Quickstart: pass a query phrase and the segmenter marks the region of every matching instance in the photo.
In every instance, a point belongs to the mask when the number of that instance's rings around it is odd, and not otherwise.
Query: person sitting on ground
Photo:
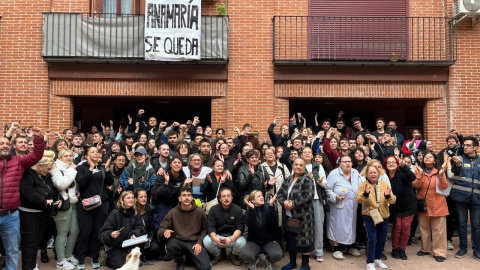
[[[206,250],[202,248],[202,243],[207,233],[207,218],[205,212],[193,203],[192,189],[188,186],[184,186],[179,189],[178,196],[179,203],[176,207],[169,211],[160,224],[157,234],[159,238],[163,238],[168,240],[166,247],[167,253],[173,257],[176,263],[176,270],[185,270],[185,265],[184,255],[191,259],[196,269],[205,270],[211,270],[211,266],[208,254]]]
[[[208,235],[203,239],[203,243],[208,252],[214,256],[214,258],[211,262],[212,265],[216,265],[222,258],[220,248],[232,248],[229,257],[234,265],[239,266],[241,263],[239,256],[246,243],[246,239],[242,235],[244,231],[245,227],[242,208],[232,203],[233,197],[233,193],[231,189],[226,187],[220,189],[218,197],[220,203],[212,207],[208,215],[207,229]]]

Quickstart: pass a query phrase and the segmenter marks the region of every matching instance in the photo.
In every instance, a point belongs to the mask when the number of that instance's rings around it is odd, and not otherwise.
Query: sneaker
[[[54,247],[54,237],[51,237],[47,245],[47,249],[53,249]]]
[[[211,265],[213,266],[217,264],[222,260],[222,256],[221,254],[219,255],[214,257],[213,260],[210,261]]]
[[[79,260],[79,264],[77,266],[77,270],[85,270],[85,263],[84,262],[80,262]]]
[[[435,256],[435,260],[438,262],[444,262],[446,258],[441,256]]]
[[[337,251],[333,253],[333,257],[338,260],[343,260],[346,258],[342,255],[344,254],[340,251]]]
[[[400,250],[398,249],[393,249],[391,254],[392,258],[396,259],[400,259]]]
[[[467,254],[467,250],[465,249],[461,249],[453,256],[456,258],[464,258]]]
[[[453,246],[451,241],[447,241],[447,250],[454,250],[454,246]]]
[[[289,263],[288,264],[282,267],[281,270],[291,270],[296,268],[298,266],[294,265],[293,265]]]
[[[230,251],[229,258],[234,265],[237,266],[241,265],[241,262],[238,255],[235,255],[231,252]]]
[[[480,261],[480,251],[474,251],[473,253],[474,257],[477,261]]]
[[[324,257],[322,254],[321,256],[317,256],[316,259],[317,262],[324,262]]]
[[[424,256],[432,254],[429,252],[426,252],[421,250],[417,252],[417,256]]]
[[[56,263],[56,269],[65,270],[71,270],[75,268],[75,266],[67,261],[66,259],[65,259],[61,261]]]
[[[33,270],[39,270],[38,265],[37,263],[35,267]]]
[[[185,262],[182,258],[180,261],[179,259],[176,263],[176,270],[185,270]]]
[[[46,249],[42,249],[41,252],[41,262],[43,263],[47,263],[49,262],[49,258],[47,252],[47,250]]]
[[[406,254],[405,250],[399,249],[399,256],[401,260],[408,260],[408,258]]]
[[[411,243],[418,243],[418,239],[414,237],[411,237],[410,240]]]
[[[71,257],[65,259],[67,260],[67,261],[73,265],[76,265],[74,266],[78,265],[79,261],[72,255]]]
[[[377,259],[375,260],[374,261],[374,265],[377,266],[382,269],[388,269],[388,266],[381,261],[383,260]]]
[[[276,269],[273,263],[274,262],[269,261],[268,257],[265,261],[266,263],[266,269],[269,270],[274,270]]]
[[[346,252],[349,254],[353,256],[357,257],[361,256],[361,253],[355,248],[351,248]]]
[[[376,270],[375,264],[373,263],[368,263],[366,267],[366,270]]]
[[[387,257],[384,253],[383,251],[381,254],[381,260],[387,260]]]
[[[258,263],[260,259],[258,256],[257,256],[253,262],[249,263],[248,268],[250,270],[255,270]]]
[[[96,263],[93,259],[91,262],[91,265],[94,270],[95,269],[99,269],[101,266],[99,262],[97,260]]]

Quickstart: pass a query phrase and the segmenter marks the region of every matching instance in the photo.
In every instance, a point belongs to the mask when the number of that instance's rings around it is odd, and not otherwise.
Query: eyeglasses
[[[470,147],[474,145],[471,144],[464,144],[463,147]]]

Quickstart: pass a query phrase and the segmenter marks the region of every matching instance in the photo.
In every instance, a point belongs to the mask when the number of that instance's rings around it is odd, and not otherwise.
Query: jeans
[[[388,220],[384,220],[383,222],[378,224],[375,226],[371,216],[363,216],[368,238],[367,243],[366,253],[367,257],[367,263],[373,263],[375,259],[380,259],[386,242],[388,230]]]
[[[220,248],[226,248],[231,247],[232,249],[232,254],[237,255],[241,253],[243,249],[243,248],[246,244],[246,239],[242,236],[241,236],[229,246],[223,245],[217,246],[217,244],[211,239],[209,235],[206,235],[203,241],[203,244],[205,248],[211,254],[215,256],[219,256],[221,251],[220,252]],[[232,235],[230,235],[218,235],[222,237],[228,237]]]
[[[468,249],[467,231],[467,227],[468,211],[470,211],[470,220],[472,232],[471,235],[473,250],[480,253],[480,205],[475,205],[470,202],[465,203],[461,202],[456,202],[456,207],[458,219],[458,228],[460,243],[460,249]]]
[[[19,212],[17,211],[11,214],[0,217],[0,233],[2,236],[6,259],[6,270],[17,270],[18,266],[19,256],[19,248],[18,250],[20,239],[20,223]]]

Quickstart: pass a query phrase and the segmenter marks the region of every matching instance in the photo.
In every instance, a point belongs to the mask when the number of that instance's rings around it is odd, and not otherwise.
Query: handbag
[[[369,211],[370,216],[372,219],[375,225],[376,225],[383,222],[384,220],[379,211],[380,204],[380,200],[381,194],[380,185],[378,181],[377,186],[377,190],[376,194],[377,200],[377,208],[374,209]]]
[[[430,178],[426,193],[423,199],[418,199],[418,206],[417,211],[420,212],[427,212],[428,210],[426,203],[426,197],[428,193],[429,187],[431,183],[431,178]]]
[[[290,218],[286,220],[286,225],[285,229],[290,232],[295,233],[297,234],[301,232],[301,223],[299,220]]]
[[[70,200],[69,198],[65,199],[63,197],[61,194],[58,194],[58,199],[62,201],[61,207],[57,210],[60,211],[68,211],[70,208]]]
[[[54,202],[50,204],[47,209],[48,213],[50,217],[54,217],[57,216],[58,212],[58,208],[57,207],[58,203],[56,202]]]
[[[218,198],[217,200],[219,190],[221,185],[220,181],[219,183],[218,181],[218,186],[215,198],[207,202],[206,203],[206,214],[208,215],[209,212],[212,207],[218,204]],[[210,177],[209,178],[210,180]]]
[[[82,204],[84,209],[87,210],[91,210],[97,208],[102,205],[101,193],[102,193],[104,182],[105,176],[105,172],[103,167],[100,167],[102,174],[102,181],[99,194],[101,194],[99,195],[95,195],[93,196],[82,200]]]

